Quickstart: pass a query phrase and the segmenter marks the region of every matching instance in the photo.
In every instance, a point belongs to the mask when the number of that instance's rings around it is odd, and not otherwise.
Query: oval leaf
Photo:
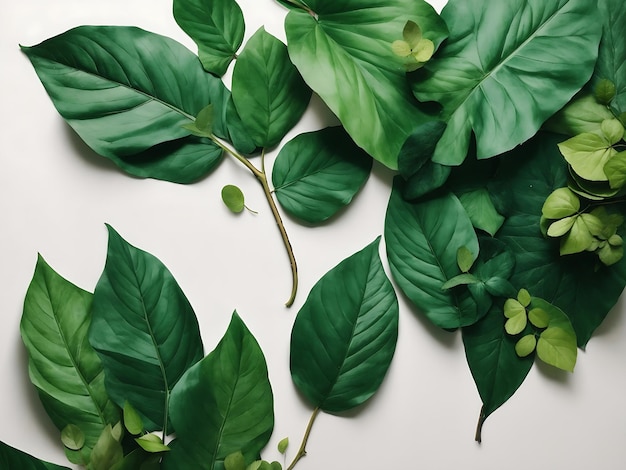
[[[580,210],[580,201],[577,195],[572,192],[569,188],[559,188],[552,192],[545,202],[542,208],[542,213],[544,217],[551,219],[559,219],[573,215]]]
[[[272,171],[272,181],[278,201],[287,212],[309,223],[319,223],[336,214],[338,210],[350,203],[353,198],[368,178],[372,165],[372,159],[356,145],[341,127],[331,127],[322,130],[299,135],[283,146],[274,164]]]
[[[123,419],[124,425],[128,432],[133,435],[137,435],[141,434],[144,430],[143,422],[141,418],[137,412],[127,400],[123,407]]]
[[[129,244],[111,227],[107,225],[109,232],[109,242],[106,265],[95,289],[93,305],[93,319],[89,335],[90,342],[100,356],[105,370],[107,391],[113,400],[121,407],[127,400],[139,413],[147,430],[169,429],[164,413],[173,387],[187,369],[203,357],[203,352],[198,325],[194,312],[184,294],[166,267],[154,256]]]
[[[228,208],[230,210],[235,213],[239,213],[242,212],[245,206],[243,193],[239,187],[232,185],[227,185],[222,188],[221,195],[222,199],[224,203]]]
[[[398,303],[392,286],[385,274],[378,253],[380,238],[367,247],[346,259],[323,276],[312,289],[305,303],[298,313],[291,333],[290,360],[291,375],[296,386],[311,402],[315,407],[330,412],[342,412],[363,403],[374,394],[382,382],[389,366],[395,350],[398,331]]]
[[[32,456],[10,446],[0,441],[0,468],[10,470],[8,469],[31,470],[71,470],[67,467],[60,466],[40,460]]]

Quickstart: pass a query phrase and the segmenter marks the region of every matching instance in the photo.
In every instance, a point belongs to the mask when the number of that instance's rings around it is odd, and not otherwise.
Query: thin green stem
[[[320,411],[320,407],[314,408],[314,410],[309,420],[302,442],[298,451],[294,459],[286,470],[292,470],[296,465],[300,459],[306,455],[306,447],[311,431],[314,422]]]
[[[302,2],[295,0],[284,0],[285,2],[293,5],[305,11],[315,18],[317,18],[317,16],[313,10],[312,10]]]
[[[296,259],[286,230],[271,191],[265,170],[265,155],[263,150],[262,157],[262,169],[258,169],[245,157],[225,144],[217,137],[213,136],[212,140],[227,153],[245,166],[256,178],[262,186],[264,194],[269,205],[282,239],[290,262],[292,277],[292,287],[290,296],[285,305],[289,308],[293,303],[296,296],[298,284],[298,276]]]

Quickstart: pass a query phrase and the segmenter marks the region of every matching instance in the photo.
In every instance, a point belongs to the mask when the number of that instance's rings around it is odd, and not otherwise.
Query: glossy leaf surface
[[[42,461],[32,456],[10,446],[0,441],[0,468],[10,470],[8,469],[31,470],[70,470],[69,468]]]
[[[129,244],[109,226],[109,242],[106,265],[95,290],[93,304],[93,318],[89,336],[90,342],[100,356],[105,370],[107,392],[121,408],[127,400],[140,415],[147,431],[167,428],[167,419],[164,413],[173,387],[187,369],[203,357],[203,349],[195,314],[184,294],[167,268],[154,256]]]
[[[466,247],[473,255],[473,261],[478,256],[479,250],[478,241],[471,222],[457,197],[450,193],[417,203],[409,203],[402,198],[402,185],[400,180],[396,179],[388,207],[385,224],[385,236],[388,258],[393,276],[401,289],[407,296],[434,324],[443,328],[456,328],[474,323],[487,311],[481,312],[467,290],[442,290],[443,284],[461,273],[457,263],[457,253],[460,247]]]
[[[403,143],[418,124],[431,119],[418,109],[406,84],[405,71],[402,59],[394,54],[391,46],[394,40],[401,39],[405,24],[409,19],[419,25],[425,38],[432,40],[436,47],[446,38],[447,30],[444,23],[429,4],[421,0],[393,0],[382,3],[369,0],[309,0],[305,3],[317,16],[313,16],[300,8],[288,12],[285,25],[290,56],[306,81],[338,117],[356,143],[376,159],[391,168],[397,168],[397,157]]]
[[[442,16],[450,30],[450,37],[443,48],[424,68],[424,80],[417,79],[412,86],[419,101],[439,101],[443,106],[442,118],[447,121],[448,126],[436,149],[433,159],[440,164],[459,165],[466,156],[473,132],[476,139],[478,159],[489,158],[509,150],[533,136],[544,121],[566,104],[591,77],[597,55],[601,31],[601,22],[596,5],[588,0],[508,0],[495,3],[488,0],[450,0],[442,11]]]
[[[100,360],[88,341],[88,331],[91,320],[92,295],[69,282],[56,273],[43,259],[39,257],[34,275],[26,295],[23,314],[20,326],[22,338],[29,354],[29,375],[38,392],[45,409],[57,428],[61,431],[69,425],[77,426],[84,435],[85,445],[80,452],[67,451],[68,458],[75,463],[83,464],[89,462],[89,455],[105,426],[118,421],[120,417],[119,410],[109,398],[104,385],[104,371]]]
[[[615,97],[611,103],[611,107],[619,114],[626,111],[626,43],[624,39],[626,35],[626,3],[620,0],[598,0],[598,6],[604,27],[594,78],[595,83],[603,79],[609,80],[615,85],[616,91]]]
[[[346,259],[323,276],[312,289],[305,303],[298,313],[291,333],[290,360],[291,375],[296,386],[310,401],[314,406],[328,412],[341,412],[361,404],[374,394],[382,382],[389,366],[395,350],[398,331],[398,303],[392,286],[385,274],[378,254],[379,238],[367,247]]]
[[[356,145],[341,127],[333,127],[299,135],[283,146],[273,166],[272,173],[272,181],[278,201],[287,212],[309,223],[319,223],[331,217],[350,202],[368,178],[372,165],[372,159]]]
[[[205,70],[218,76],[223,76],[234,57],[243,40],[245,28],[243,13],[235,0],[174,0],[173,7],[174,18],[179,25],[194,41],[197,45],[199,58]]]
[[[236,63],[233,71],[232,86],[233,101],[242,120],[256,145],[260,147],[274,147],[299,120],[306,108],[311,97],[311,91],[304,81],[295,67],[290,61],[286,46],[278,39],[266,32],[264,28],[260,28],[247,42]]]
[[[170,405],[170,414],[178,437],[170,445],[171,451],[163,457],[163,469],[223,469],[225,457],[241,450],[247,461],[255,460],[270,438],[274,424],[273,397],[264,356],[256,340],[235,312],[226,333],[214,351],[187,372],[173,390]]]

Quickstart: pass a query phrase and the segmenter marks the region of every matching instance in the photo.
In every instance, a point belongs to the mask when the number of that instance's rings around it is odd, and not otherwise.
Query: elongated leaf
[[[89,455],[105,426],[116,423],[120,418],[120,412],[109,398],[105,389],[103,368],[100,360],[88,341],[88,331],[91,320],[92,295],[72,284],[57,274],[40,256],[26,296],[20,327],[22,338],[29,354],[29,375],[49,416],[60,431],[70,425],[77,426],[84,435],[85,445],[81,451],[67,451],[68,458],[74,463],[83,464],[89,462]]]
[[[95,290],[93,304],[93,318],[89,335],[90,342],[100,356],[105,370],[107,392],[121,408],[127,400],[141,416],[146,430],[169,429],[165,413],[172,388],[188,368],[203,357],[203,350],[197,321],[192,308],[170,272],[157,258],[128,244],[113,228],[109,227],[109,244],[105,268]]]
[[[398,331],[398,305],[394,290],[384,272],[378,253],[379,238],[364,249],[346,259],[323,276],[313,288],[296,318],[291,334],[290,365],[292,378],[297,387],[311,402],[314,406],[328,412],[341,412],[361,404],[374,394],[382,382],[389,366],[395,350]]]
[[[188,179],[198,179],[198,166],[207,171],[213,166],[217,151],[213,143],[202,141],[208,155],[202,164],[195,164],[187,171],[190,160],[176,158],[180,148],[198,140],[183,141],[172,147],[159,146],[165,142],[176,141],[191,134],[181,126],[192,122],[200,110],[211,103],[216,107],[214,133],[223,138],[232,138],[230,125],[225,120],[231,95],[219,79],[204,72],[195,55],[179,43],[167,38],[132,27],[106,27],[84,26],[73,29],[33,47],[23,47],[58,111],[88,145],[98,153],[113,160],[126,170],[134,163],[127,158],[156,148],[156,155],[140,155],[139,160],[161,160],[168,156],[174,160],[167,165],[175,168],[173,180]],[[160,164],[156,177],[168,179],[167,166]],[[252,150],[241,135],[235,143]],[[144,176],[151,176],[150,167],[143,164]],[[119,164],[123,159],[128,166]]]
[[[421,0],[393,0],[382,3],[369,0],[307,0],[306,5],[316,13],[316,17],[299,8],[288,12],[285,25],[290,56],[306,81],[338,117],[356,143],[376,159],[391,168],[397,168],[397,157],[403,143],[417,125],[431,119],[416,107],[405,80],[405,69],[401,59],[394,54],[391,46],[394,40],[401,39],[404,26],[409,19],[419,25],[425,38],[432,40],[436,47],[446,38],[447,31],[443,22],[429,4]]]
[[[626,111],[626,43],[624,39],[626,35],[626,4],[620,0],[598,0],[598,7],[602,20],[603,32],[594,79],[596,84],[603,79],[609,80],[616,86],[616,95],[610,106],[619,114]]]
[[[340,209],[350,203],[353,198],[368,178],[372,165],[372,159],[356,145],[341,127],[334,127],[299,135],[283,146],[274,164],[272,171],[272,180],[278,201],[287,212],[309,223],[319,223],[334,215]]]
[[[258,147],[274,147],[298,121],[308,105],[311,95],[310,90],[289,58],[286,46],[262,27],[248,40],[235,65],[232,80],[233,100],[242,121]]]
[[[509,150],[533,136],[545,120],[565,105],[591,77],[597,54],[601,31],[601,21],[596,4],[587,0],[506,0],[495,3],[489,0],[450,0],[441,12],[450,30],[450,37],[438,55],[424,67],[424,79],[414,81],[413,90],[420,101],[439,101],[443,106],[442,118],[448,122],[448,126],[436,149],[433,159],[440,164],[459,165],[466,156],[473,131],[476,141],[478,159],[489,158]]]
[[[174,18],[179,25],[194,41],[198,47],[200,60],[205,70],[219,76],[223,76],[234,57],[243,40],[245,28],[243,13],[235,0],[174,0],[173,7]]]
[[[18,470],[70,470],[68,467],[60,466],[40,460],[32,456],[10,446],[1,441],[0,442],[0,468],[10,470],[14,469]]]
[[[487,312],[479,309],[467,290],[442,290],[443,285],[461,272],[457,264],[456,254],[459,248],[465,247],[472,253],[474,261],[479,253],[478,241],[471,222],[456,195],[448,194],[418,203],[410,203],[403,200],[401,180],[396,178],[387,211],[385,226],[385,236],[388,258],[393,276],[401,289],[407,296],[433,323],[442,328],[456,328],[474,323]]]
[[[170,405],[170,414],[178,437],[170,444],[171,450],[163,459],[162,468],[169,470],[190,469],[223,469],[223,461],[230,454],[241,451],[248,461],[256,460],[260,451],[268,442],[274,425],[273,397],[264,356],[256,340],[235,312],[226,333],[214,351],[188,371],[173,390]]]

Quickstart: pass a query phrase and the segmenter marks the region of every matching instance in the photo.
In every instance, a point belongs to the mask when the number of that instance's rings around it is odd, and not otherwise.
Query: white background
[[[18,44],[32,45],[80,24],[136,25],[177,39],[195,51],[195,47],[173,21],[170,2],[147,0],[28,0],[0,2],[0,214],[0,440],[55,463],[66,464],[57,431],[46,416],[27,377],[27,359],[18,331],[24,297],[39,251],[57,272],[86,290],[92,291],[104,265],[107,237],[104,223],[110,223],[131,243],[158,256],[175,275],[199,317],[206,352],[212,350],[227,327],[232,311],[236,308],[265,351],[275,396],[276,431],[263,455],[266,460],[281,459],[274,447],[283,436],[291,437],[288,463],[296,450],[312,409],[292,387],[288,366],[290,329],[296,314],[314,283],[330,268],[381,235],[392,173],[376,164],[371,178],[351,206],[331,221],[314,229],[284,217],[300,265],[300,291],[293,309],[283,307],[290,288],[290,271],[279,235],[256,180],[235,162],[227,159],[208,178],[189,186],[131,178],[87,148],[59,117]],[[626,340],[626,322],[620,301],[579,358],[574,375],[536,366],[515,396],[485,422],[482,446],[472,441],[481,403],[464,357],[460,335],[442,332],[428,324],[400,297],[400,334],[395,359],[382,387],[370,402],[345,416],[320,415],[314,427],[306,456],[297,466],[298,470],[363,468],[452,469],[623,469],[626,461]],[[239,0],[247,21],[246,38],[261,26],[282,39],[285,9],[271,0]],[[260,213],[230,214],[219,199],[224,184],[237,184],[246,192],[248,205]],[[315,98],[308,113],[285,141],[304,130],[318,129],[333,120],[322,104]],[[435,1],[438,11],[445,2]]]

